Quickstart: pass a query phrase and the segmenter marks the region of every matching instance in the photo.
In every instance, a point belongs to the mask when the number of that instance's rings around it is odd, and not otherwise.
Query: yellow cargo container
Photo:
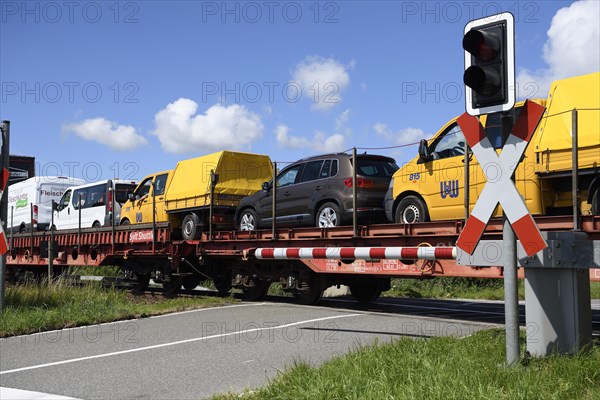
[[[592,74],[557,81],[552,84],[547,100],[533,99],[539,104],[546,106],[546,110],[515,173],[516,185],[530,212],[535,215],[555,215],[572,213],[574,201],[571,188],[572,172],[576,173],[579,180],[577,202],[579,213],[600,215],[600,71]],[[394,174],[386,200],[386,212],[388,219],[403,223],[439,220],[462,219],[465,215],[464,177],[465,173],[464,136],[454,118],[442,127],[431,140],[420,145],[420,154],[401,168]],[[470,157],[469,172],[469,210],[473,207],[486,182],[486,178],[475,157]],[[500,112],[481,116],[481,121],[489,138],[499,152],[502,144]],[[572,151],[574,142],[572,133],[573,109],[577,110],[577,150],[578,160],[576,168],[573,162]],[[515,113],[519,113],[523,102],[516,104]],[[494,215],[499,216],[501,211],[499,206]]]
[[[268,156],[248,153],[228,151],[222,151],[208,155],[180,161],[173,170],[152,174],[143,179],[123,208],[121,215],[121,224],[152,223],[152,209],[155,208],[155,222],[170,222],[174,232],[180,229],[183,239],[197,239],[203,227],[208,225],[211,200],[211,185],[214,185],[213,197],[213,223],[218,227],[225,226],[232,227],[235,210],[241,199],[260,190],[262,183],[272,178],[272,163]]]

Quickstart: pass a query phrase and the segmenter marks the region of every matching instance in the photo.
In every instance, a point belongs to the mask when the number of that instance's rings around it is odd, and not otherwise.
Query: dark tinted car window
[[[332,177],[336,175],[337,175],[338,171],[338,160],[332,160],[332,163],[330,175]]]
[[[320,177],[321,178],[326,178],[330,176],[329,173],[331,165],[331,161],[333,160],[325,160],[325,161],[321,170]]]
[[[383,160],[363,159],[359,158],[357,166],[357,174],[364,176],[373,177],[379,177],[390,178],[399,167],[393,162]]]
[[[284,171],[277,179],[276,184],[277,182],[277,187],[281,187],[289,185],[295,183],[298,177],[299,172],[302,168],[302,164],[291,167]]]
[[[311,161],[306,163],[302,173],[302,177],[300,182],[306,182],[318,179],[320,175],[321,168],[323,164],[323,159],[318,161]]]

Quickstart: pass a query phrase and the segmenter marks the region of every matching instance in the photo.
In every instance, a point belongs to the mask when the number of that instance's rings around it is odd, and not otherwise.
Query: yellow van
[[[209,221],[209,210],[211,195],[211,185],[214,185],[213,198],[213,222],[218,227],[233,227],[235,210],[241,199],[261,190],[262,183],[272,178],[272,163],[268,156],[241,152],[222,151],[212,154],[178,162],[175,169],[152,174],[143,179],[132,194],[129,201],[123,206],[121,214],[121,225],[153,223],[153,207],[155,211],[154,222],[169,222],[173,231],[179,234],[179,229],[184,240],[198,239],[203,226],[207,226]]]
[[[571,187],[572,155],[572,109],[578,109],[578,143],[579,209],[581,213],[599,215],[600,206],[600,104],[600,72],[553,82],[547,100],[537,99],[531,100],[547,108],[515,173],[516,185],[530,212],[535,215],[555,215],[572,213],[573,200]],[[464,177],[465,173],[465,138],[455,118],[444,125],[429,142],[423,140],[419,148],[419,155],[403,166],[394,174],[385,201],[387,219],[399,223],[411,223],[427,221],[460,219],[465,217]],[[483,172],[475,157],[469,155],[469,211],[473,207],[486,182]],[[501,113],[494,113],[480,117],[489,139],[499,152],[502,145]],[[515,119],[518,117],[523,101],[515,105]],[[499,206],[494,215],[499,216],[501,211]]]

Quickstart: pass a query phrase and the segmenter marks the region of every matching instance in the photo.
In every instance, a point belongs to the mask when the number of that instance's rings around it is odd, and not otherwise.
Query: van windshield
[[[133,193],[137,185],[133,184],[116,184],[115,197],[115,201],[120,204],[125,203],[128,199],[128,197],[129,193]]]

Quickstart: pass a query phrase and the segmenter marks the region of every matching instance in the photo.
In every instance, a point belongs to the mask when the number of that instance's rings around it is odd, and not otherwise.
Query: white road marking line
[[[4,387],[0,387],[0,399],[7,400],[78,400],[74,398],[58,395],[39,392],[17,389],[10,388]]]
[[[19,372],[43,368],[53,366],[89,360],[142,351],[172,346],[182,344],[190,343],[198,341],[224,337],[249,333],[272,329],[281,329],[293,326],[333,319],[352,317],[363,315],[361,314],[345,314],[319,318],[295,322],[282,325],[251,329],[203,337],[189,339],[138,348],[114,352],[60,361],[25,367],[4,371],[0,371],[0,375],[4,375]]]
[[[197,309],[183,311],[152,316],[147,317],[137,318],[115,321],[89,325],[85,325],[69,328],[58,329],[49,331],[45,331],[22,335],[4,337],[0,338],[0,342],[10,339],[26,338],[27,337],[39,335],[45,335],[57,332],[66,332],[68,331],[82,329],[94,326],[100,326],[111,325],[136,321],[140,321],[175,316],[191,313],[207,311],[221,310],[227,308],[235,308],[262,305],[265,303],[252,303],[250,304],[238,304],[212,307]]]

